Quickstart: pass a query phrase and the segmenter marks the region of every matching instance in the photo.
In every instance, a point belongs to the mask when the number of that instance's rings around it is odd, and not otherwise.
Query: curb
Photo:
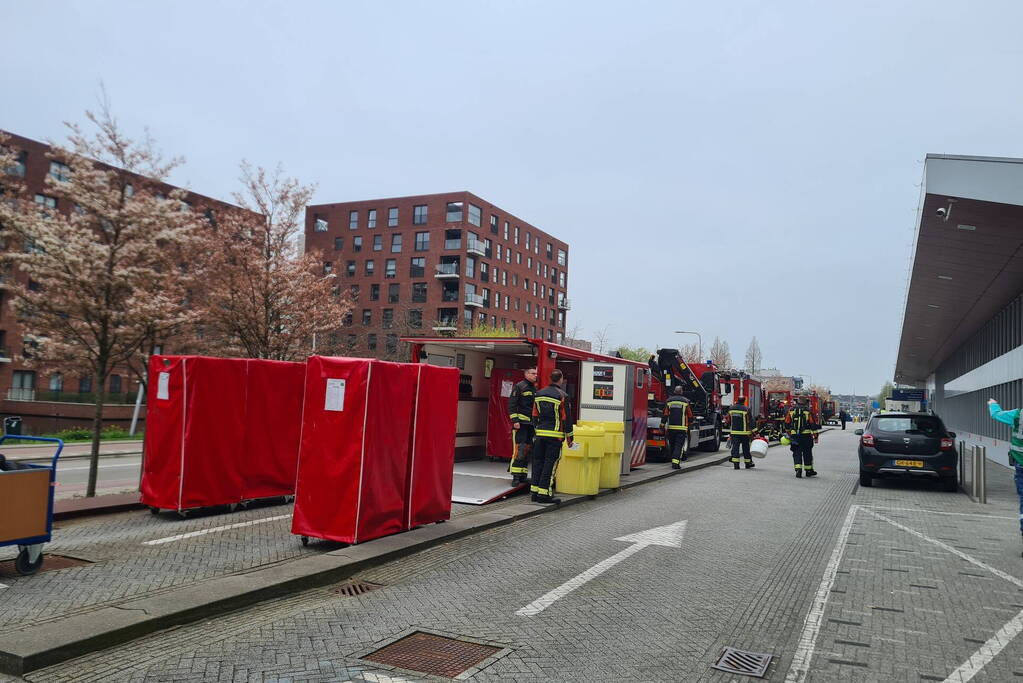
[[[313,556],[275,565],[243,571],[156,595],[135,599],[43,624],[3,633],[0,649],[0,673],[18,676],[86,654],[130,641],[163,629],[212,617],[281,596],[342,581],[361,571],[456,539],[651,482],[717,465],[729,459],[730,454],[708,454],[713,456],[677,470],[670,470],[635,481],[626,482],[616,489],[604,489],[594,496],[564,496],[561,505],[548,506],[527,502],[514,504],[493,512],[481,512]]]

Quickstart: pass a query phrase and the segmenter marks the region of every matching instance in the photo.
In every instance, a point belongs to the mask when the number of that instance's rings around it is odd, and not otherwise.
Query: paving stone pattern
[[[512,650],[470,679],[493,681],[749,681],[709,668],[727,645],[775,655],[768,680],[783,681],[797,646],[806,613],[835,547],[840,526],[853,505],[869,508],[1017,577],[1023,568],[1008,470],[991,470],[989,506],[921,484],[880,484],[867,490],[856,485],[855,439],[850,432],[824,434],[817,449],[819,478],[795,480],[787,452],[777,448],[753,470],[735,471],[727,464],[635,488],[446,543],[360,574],[357,578],[385,586],[360,596],[344,597],[325,587],[269,602],[212,620],[171,630],[27,675],[30,681],[91,680],[122,681],[225,680],[421,680],[414,676],[366,665],[357,657],[417,628],[502,643]],[[1021,609],[1023,594],[1013,585],[862,510],[856,514],[833,589],[829,595],[808,681],[941,681]],[[684,519],[689,521],[682,549],[649,546],[531,617],[517,616],[514,611],[628,546],[614,538]],[[1023,642],[1013,641],[973,681],[1019,680]]]

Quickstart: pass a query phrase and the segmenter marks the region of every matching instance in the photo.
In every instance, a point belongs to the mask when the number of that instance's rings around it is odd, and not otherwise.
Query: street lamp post
[[[698,337],[699,351],[698,350],[699,359],[702,363],[703,359],[702,348],[702,337],[699,332],[691,331],[675,331],[676,334],[694,334]]]

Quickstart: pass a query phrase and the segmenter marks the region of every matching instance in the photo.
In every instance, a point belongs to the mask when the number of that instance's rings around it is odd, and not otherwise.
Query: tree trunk
[[[92,426],[93,430],[89,466],[89,472],[86,497],[95,497],[97,484],[100,443],[102,428],[102,422],[105,394],[104,378],[101,373],[95,373],[93,377],[93,385],[96,389],[95,394],[95,408]]]

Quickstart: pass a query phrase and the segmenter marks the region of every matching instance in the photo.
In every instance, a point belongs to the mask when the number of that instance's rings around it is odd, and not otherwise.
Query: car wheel
[[[861,471],[859,475],[859,480],[860,486],[865,487],[871,487],[873,483],[873,475],[869,472],[865,472]]]
[[[955,493],[959,490],[957,478],[953,477],[945,479],[942,483],[942,487],[945,492],[951,492]]]

